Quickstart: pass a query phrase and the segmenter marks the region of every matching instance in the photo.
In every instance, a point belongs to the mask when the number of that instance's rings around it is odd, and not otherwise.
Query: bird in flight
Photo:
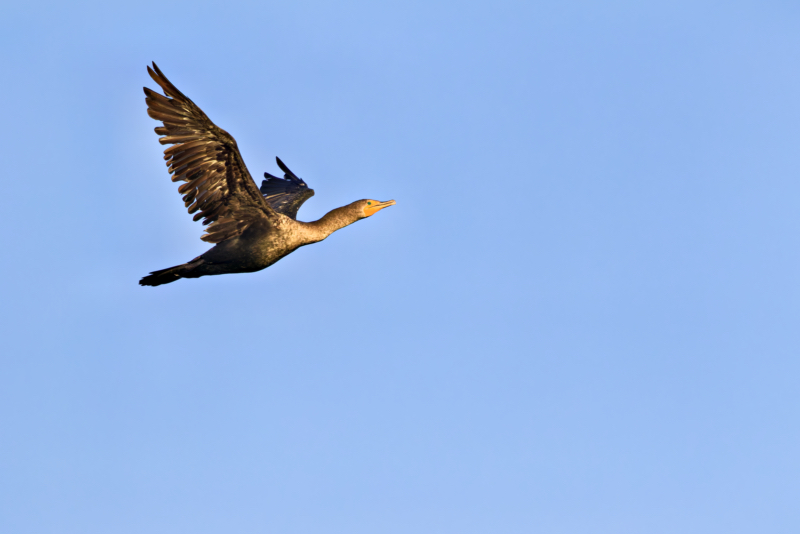
[[[207,252],[184,264],[153,272],[139,281],[141,286],[156,286],[173,282],[179,279],[233,273],[256,272],[268,267],[300,247],[321,241],[337,230],[370,216],[384,208],[394,205],[395,201],[360,200],[333,210],[315,222],[303,222],[296,219],[299,207],[315,193],[277,157],[277,164],[284,173],[283,179],[264,172],[265,179],[259,190],[247,169],[234,139],[229,133],[215,125],[198,106],[176,88],[154,63],[147,72],[163,91],[164,95],[145,87],[147,114],[164,125],[154,128],[162,145],[172,145],[163,152],[173,182],[183,182],[178,190],[195,221],[202,219],[206,227],[202,240],[215,245]]]

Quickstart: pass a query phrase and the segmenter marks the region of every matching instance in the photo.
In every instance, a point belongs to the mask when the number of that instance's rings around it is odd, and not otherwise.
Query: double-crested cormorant
[[[163,152],[173,182],[184,182],[179,189],[189,213],[208,226],[201,239],[215,245],[210,250],[185,264],[153,272],[139,281],[142,286],[156,286],[173,282],[181,278],[195,278],[208,275],[251,272],[262,270],[302,246],[321,241],[337,230],[369,216],[386,207],[394,205],[396,201],[359,200],[331,211],[317,221],[308,223],[295,220],[298,208],[315,193],[278,158],[277,163],[285,174],[283,179],[267,174],[259,190],[246,168],[234,138],[227,132],[219,128],[187,97],[178,90],[154,64],[147,72],[163,90],[165,96],[144,87],[149,116],[164,123],[155,129],[161,144],[172,145]]]

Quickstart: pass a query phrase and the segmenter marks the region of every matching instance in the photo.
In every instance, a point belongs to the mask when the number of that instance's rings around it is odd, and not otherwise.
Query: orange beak
[[[395,200],[389,200],[391,201],[379,202],[371,201],[371,204],[367,205],[364,209],[365,216],[369,217],[380,210],[385,208],[396,204]]]

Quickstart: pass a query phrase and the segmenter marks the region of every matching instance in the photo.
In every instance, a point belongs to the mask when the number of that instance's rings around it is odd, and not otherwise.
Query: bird
[[[146,68],[150,76],[160,87],[164,95],[144,86],[148,115],[162,124],[154,129],[162,145],[172,145],[164,150],[164,158],[173,182],[183,182],[178,189],[189,213],[206,227],[201,239],[215,245],[206,252],[184,264],[152,272],[138,281],[141,286],[157,286],[174,282],[180,279],[224,274],[256,272],[265,269],[300,247],[322,241],[338,230],[396,204],[395,200],[381,201],[362,199],[332,210],[315,222],[297,221],[297,213],[302,204],[314,195],[314,191],[277,157],[276,162],[284,174],[283,179],[267,173],[259,189],[246,167],[235,140],[228,132],[216,126],[198,106],[174,86],[154,63]]]

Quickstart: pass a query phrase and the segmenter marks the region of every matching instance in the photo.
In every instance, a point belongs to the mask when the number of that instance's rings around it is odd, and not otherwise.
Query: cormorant
[[[283,179],[264,172],[265,179],[259,190],[248,171],[233,137],[210,120],[201,109],[175,87],[154,63],[147,70],[152,79],[163,89],[164,95],[145,87],[148,116],[164,123],[155,129],[161,144],[172,145],[163,152],[173,182],[184,182],[178,189],[190,214],[208,226],[201,239],[215,245],[210,250],[185,264],[153,272],[139,281],[142,286],[156,286],[173,282],[179,279],[233,273],[255,272],[264,269],[300,247],[321,241],[337,230],[395,204],[394,200],[382,202],[366,199],[332,210],[317,221],[307,223],[296,220],[298,208],[315,193],[277,157],[277,164],[285,174]]]

